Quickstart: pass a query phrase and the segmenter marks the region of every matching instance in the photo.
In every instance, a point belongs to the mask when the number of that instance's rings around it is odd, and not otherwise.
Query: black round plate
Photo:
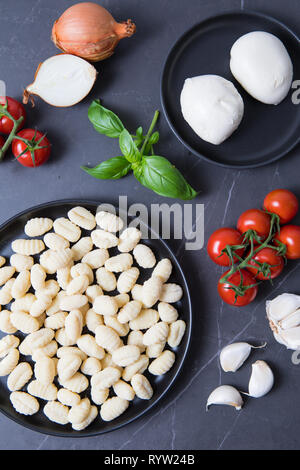
[[[40,410],[36,415],[26,416],[19,414],[15,411],[9,399],[9,391],[6,385],[7,377],[1,377],[0,384],[0,411],[9,418],[26,427],[42,433],[64,437],[86,437],[105,433],[119,428],[131,422],[150,410],[167,391],[175,380],[182,366],[189,346],[192,323],[192,316],[190,296],[186,280],[181,268],[175,256],[165,242],[156,236],[142,242],[148,244],[154,252],[158,260],[167,257],[173,262],[173,272],[169,282],[176,282],[182,286],[184,294],[180,302],[175,306],[179,309],[180,316],[187,324],[186,332],[179,347],[175,349],[176,360],[172,369],[163,376],[157,377],[145,373],[151,382],[154,390],[153,397],[149,401],[135,398],[123,415],[111,422],[105,422],[99,417],[88,427],[80,432],[72,430],[71,425],[62,426],[48,420],[42,411],[45,401],[39,399],[40,405]],[[12,253],[10,245],[14,239],[27,237],[24,234],[24,226],[29,219],[35,217],[49,217],[53,219],[67,215],[68,210],[77,205],[83,206],[95,213],[99,203],[90,201],[74,200],[64,200],[44,204],[27,210],[17,215],[0,227],[0,253],[8,259]],[[142,270],[141,281],[148,277],[147,270]],[[111,249],[111,255],[118,253],[116,249]],[[17,333],[18,338],[22,339],[24,335]],[[29,357],[24,358],[33,364]],[[127,216],[129,223],[132,218]],[[1,333],[0,338],[5,335]]]
[[[164,65],[161,82],[161,101],[168,123],[179,140],[193,153],[209,162],[226,167],[247,168],[262,166],[279,159],[285,155],[300,141],[300,105],[293,104],[291,99],[292,89],[283,102],[276,106],[263,104],[253,98],[240,86],[231,73],[229,65],[230,59],[230,50],[234,42],[242,35],[249,32],[259,30],[270,32],[282,40],[290,55],[294,68],[294,81],[300,76],[299,47],[299,39],[288,27],[276,20],[260,13],[239,11],[220,15],[210,18],[195,26],[184,34],[176,43],[171,50]],[[206,142],[197,136],[182,116],[180,104],[180,95],[185,79],[202,74],[217,74],[233,82],[244,100],[245,109],[243,119],[238,129],[224,142],[217,146]]]

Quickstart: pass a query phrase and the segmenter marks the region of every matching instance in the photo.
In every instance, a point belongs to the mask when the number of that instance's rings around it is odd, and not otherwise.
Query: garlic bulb
[[[300,296],[289,293],[285,293],[278,296],[274,299],[266,302],[266,310],[268,319],[275,338],[279,343],[284,345],[289,349],[300,350]]]
[[[95,67],[85,60],[79,57],[69,54],[60,54],[51,57],[39,65],[35,75],[34,82],[26,87],[23,97],[23,101],[26,105],[31,95],[35,95],[39,96],[50,105],[61,107],[67,107],[78,103],[89,93],[95,82],[97,74]]]
[[[260,346],[256,347],[249,344],[245,342],[238,342],[236,343],[232,343],[228,345],[221,350],[220,357],[220,362],[222,369],[226,372],[235,372],[239,369],[249,356],[252,348],[260,348],[265,347],[266,343]]]
[[[229,385],[222,385],[213,390],[209,396],[207,401],[206,408],[208,411],[209,406],[214,404],[223,405],[227,405],[234,406],[236,410],[240,410],[243,405],[243,401],[241,395],[236,388]]]
[[[250,379],[248,388],[249,396],[256,398],[261,397],[265,395],[270,391],[273,386],[274,382],[274,378],[273,373],[271,369],[265,361],[257,360],[252,366],[252,373]]]

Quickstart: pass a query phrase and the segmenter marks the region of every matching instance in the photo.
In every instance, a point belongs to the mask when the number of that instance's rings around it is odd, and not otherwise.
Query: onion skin
[[[109,12],[104,8],[97,4],[90,2],[84,2],[72,6],[66,10],[54,24],[52,30],[52,39],[55,45],[64,52],[78,56],[92,62],[102,61],[112,55],[119,41],[123,38],[132,36],[136,30],[135,24],[129,19],[125,22],[117,23]]]

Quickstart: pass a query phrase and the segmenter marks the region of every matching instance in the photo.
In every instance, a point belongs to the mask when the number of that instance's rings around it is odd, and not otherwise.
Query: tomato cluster
[[[50,143],[46,136],[39,131],[34,129],[23,129],[26,119],[26,112],[24,106],[16,100],[10,97],[0,98],[0,133],[7,135],[7,145],[11,143],[12,147],[12,153],[19,163],[27,167],[35,167],[40,165],[47,161],[50,155]],[[0,151],[5,146],[6,142],[3,136],[0,135]],[[17,127],[14,129],[15,122]]]
[[[244,306],[253,301],[258,291],[258,282],[266,280],[271,280],[279,276],[284,267],[285,259],[300,259],[300,226],[288,224],[297,214],[299,207],[298,199],[291,191],[284,189],[278,189],[268,193],[264,200],[263,209],[251,209],[244,212],[239,217],[236,228],[225,227],[216,230],[209,238],[207,248],[210,258],[218,265],[230,267],[220,278],[218,284],[218,293],[226,303],[236,306]]]

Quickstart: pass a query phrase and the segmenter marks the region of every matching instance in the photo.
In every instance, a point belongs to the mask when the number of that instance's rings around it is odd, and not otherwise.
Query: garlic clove
[[[266,302],[266,309],[268,317],[272,320],[276,322],[280,321],[284,318],[297,310],[300,306],[300,296],[298,295],[287,293],[283,293],[272,300]]]
[[[222,369],[226,372],[234,372],[238,370],[249,356],[251,349],[251,345],[245,342],[239,342],[230,344],[223,348],[220,354],[220,362]]]
[[[24,89],[23,101],[26,105],[31,95],[35,95],[39,96],[50,105],[61,107],[67,107],[78,103],[89,93],[95,82],[97,74],[95,67],[85,60],[79,57],[69,54],[60,54],[49,58],[39,65],[35,75],[34,82]]]
[[[272,389],[274,382],[274,376],[272,371],[268,364],[264,361],[258,360],[252,366],[252,372],[249,383],[249,396],[256,398],[262,397],[268,393]]]
[[[207,402],[206,407],[207,411],[210,405],[227,405],[234,406],[236,410],[240,410],[243,406],[243,402],[241,394],[239,393],[237,389],[229,385],[222,385],[213,390],[209,396]]]
[[[300,349],[300,326],[296,327],[287,329],[280,332],[280,336],[287,347],[289,349],[297,350]]]
[[[297,310],[281,320],[279,323],[280,327],[284,330],[296,327],[300,325],[300,309]]]

